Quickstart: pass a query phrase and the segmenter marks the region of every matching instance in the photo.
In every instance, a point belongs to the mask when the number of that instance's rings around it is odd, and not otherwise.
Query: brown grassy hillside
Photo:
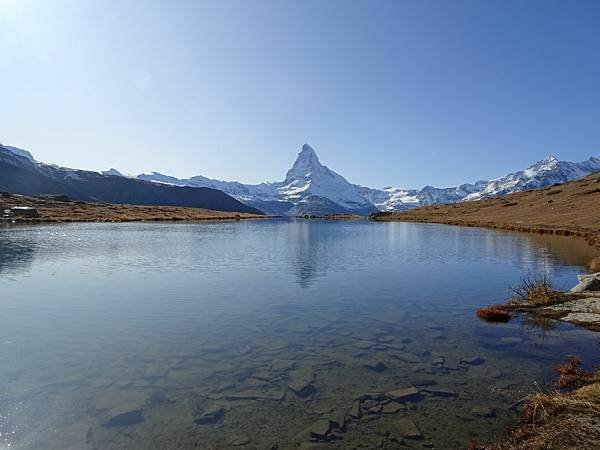
[[[380,221],[405,221],[428,222],[468,226],[489,227],[509,230],[580,236],[586,239],[590,244],[600,247],[600,172],[582,179],[560,185],[512,194],[492,199],[452,204],[428,206],[409,211],[389,213],[385,212],[373,214],[373,219]]]
[[[42,217],[34,221],[51,222],[90,221],[117,222],[136,221],[170,221],[185,220],[189,221],[206,220],[216,220],[241,219],[266,217],[247,213],[225,212],[197,208],[158,206],[118,205],[102,203],[95,203],[76,201],[58,201],[51,198],[35,197],[4,193],[0,193],[0,218],[3,210],[16,206],[30,206],[36,208]]]

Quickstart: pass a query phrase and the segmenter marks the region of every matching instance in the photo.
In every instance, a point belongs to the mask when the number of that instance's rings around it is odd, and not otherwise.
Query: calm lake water
[[[510,406],[530,391],[547,388],[554,375],[553,367],[568,354],[577,353],[592,365],[598,361],[598,340],[595,334],[563,324],[543,332],[519,318],[501,326],[480,322],[473,313],[477,307],[506,299],[507,289],[529,273],[548,273],[564,288],[573,285],[589,250],[578,241],[477,229],[425,224],[272,220],[195,224],[80,224],[0,227],[0,449],[76,449],[295,448],[328,439],[327,448],[463,448],[471,438],[485,439],[501,432],[517,413]],[[422,441],[410,437],[413,422],[423,436]],[[393,401],[385,393],[410,387],[415,390],[395,392]],[[348,413],[356,416],[337,428]]]

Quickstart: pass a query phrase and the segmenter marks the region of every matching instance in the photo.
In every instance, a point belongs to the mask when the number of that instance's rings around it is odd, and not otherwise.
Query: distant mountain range
[[[445,188],[426,186],[421,189],[409,189],[389,187],[378,189],[352,184],[343,177],[322,164],[313,148],[305,144],[282,182],[250,184],[212,179],[199,175],[184,180],[157,172],[130,177],[123,176],[117,169],[111,169],[100,173],[64,168],[36,162],[29,152],[14,147],[0,146],[0,190],[26,194],[61,193],[76,199],[132,204],[190,206],[226,211],[253,212],[259,210],[269,214],[301,216],[346,213],[364,215],[377,211],[391,211],[404,210],[426,205],[474,200],[562,183],[586,176],[600,170],[600,159],[595,157],[579,163],[560,161],[550,156],[523,170],[505,175],[500,178]]]
[[[90,201],[123,204],[178,206],[194,207],[222,211],[260,213],[260,211],[237,200],[219,190],[207,188],[195,188],[166,185],[91,171],[77,170],[36,162],[29,152],[18,148],[0,145],[0,191],[29,195],[48,194],[63,194],[74,200]]]
[[[577,163],[562,161],[550,156],[521,171],[508,174],[493,180],[478,181],[473,184],[463,184],[456,187],[440,188],[426,186],[421,189],[408,189],[388,187],[377,189],[352,184],[340,175],[321,164],[315,152],[309,145],[305,144],[292,167],[287,173],[284,181],[272,183],[251,184],[223,181],[197,176],[187,179],[180,179],[156,172],[139,175],[138,179],[181,186],[208,187],[221,190],[243,202],[269,213],[294,215],[344,213],[367,214],[371,212],[404,210],[439,203],[453,203],[491,197],[570,181],[600,170],[600,159],[593,157],[583,162]]]

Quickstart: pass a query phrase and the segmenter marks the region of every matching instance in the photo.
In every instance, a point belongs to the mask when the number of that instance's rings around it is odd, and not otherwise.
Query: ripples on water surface
[[[542,336],[518,320],[499,327],[477,321],[474,308],[505,299],[507,288],[528,273],[548,272],[564,287],[573,284],[582,263],[577,241],[460,227],[396,223],[295,221],[291,220],[197,224],[80,224],[0,228],[0,448],[102,449],[205,448],[294,448],[316,439],[330,421],[339,423],[349,411],[356,416],[341,430],[330,429],[328,447],[351,448],[376,444],[386,448],[422,448],[423,443],[440,449],[461,448],[473,437],[485,438],[499,432],[516,414],[508,407],[539,383],[542,387],[553,377],[552,367],[567,354],[576,352],[592,363],[597,359],[597,338],[589,332],[562,324]],[[379,394],[414,385],[420,393],[391,402]],[[406,419],[415,423],[424,440],[409,439]]]

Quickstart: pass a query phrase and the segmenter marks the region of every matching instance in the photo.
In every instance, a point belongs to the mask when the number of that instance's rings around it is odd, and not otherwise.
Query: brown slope
[[[571,235],[583,237],[591,244],[600,247],[600,173],[595,173],[585,178],[560,185],[512,194],[491,199],[453,204],[433,205],[407,211],[390,213],[384,212],[372,214],[372,219],[379,221],[405,221],[428,222],[467,226],[487,227],[518,231],[546,233],[561,235]]]
[[[34,221],[50,222],[92,221],[105,222],[150,221],[178,221],[223,220],[257,218],[263,218],[267,216],[242,212],[235,212],[217,211],[199,208],[167,206],[149,206],[97,203],[78,201],[61,201],[48,197],[26,196],[0,192],[0,218],[3,210],[16,206],[28,206],[36,208],[42,217]],[[32,221],[27,218],[22,221]]]

